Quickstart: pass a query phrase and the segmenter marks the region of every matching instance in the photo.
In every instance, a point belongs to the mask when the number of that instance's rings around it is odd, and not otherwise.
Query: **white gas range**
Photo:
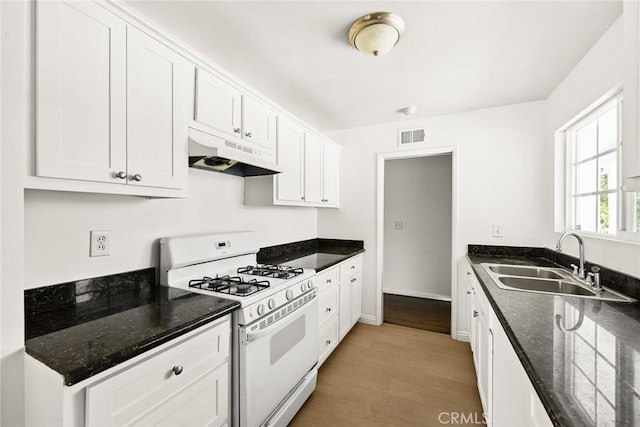
[[[318,315],[317,290],[313,283],[314,270],[275,265],[257,265],[256,256],[259,249],[253,232],[233,232],[171,237],[161,239],[161,285],[238,301],[241,307],[234,313],[233,350],[233,413],[232,422],[234,426],[286,426],[314,389],[317,375]]]

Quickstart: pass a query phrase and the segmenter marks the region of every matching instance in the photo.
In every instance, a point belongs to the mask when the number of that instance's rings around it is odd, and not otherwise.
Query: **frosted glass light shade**
[[[391,50],[399,40],[404,30],[404,23],[401,18],[388,12],[375,12],[366,15],[360,18],[352,24],[349,33],[349,39],[351,44],[361,52],[375,56],[381,55]]]

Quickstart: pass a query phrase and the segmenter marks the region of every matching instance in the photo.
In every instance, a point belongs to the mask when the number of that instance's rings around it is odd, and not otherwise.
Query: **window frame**
[[[564,148],[561,153],[563,174],[561,182],[563,198],[562,210],[564,211],[563,220],[563,231],[572,230],[580,233],[581,235],[598,239],[636,243],[640,241],[640,227],[635,230],[633,218],[636,192],[625,192],[623,188],[622,158],[624,141],[622,132],[624,95],[621,85],[611,90],[558,130],[555,135],[560,135]],[[595,193],[596,197],[602,193],[616,194],[616,229],[607,234],[604,233],[575,229],[575,206],[574,193],[576,176],[575,178],[574,142],[575,132],[593,120],[615,101],[618,116],[617,117],[616,167],[617,183],[615,190],[601,191],[598,186]],[[588,159],[597,159],[615,150],[611,149],[603,153],[597,153]],[[588,160],[582,158],[581,163]],[[596,208],[600,205],[597,201]],[[596,222],[596,228],[600,226]]]

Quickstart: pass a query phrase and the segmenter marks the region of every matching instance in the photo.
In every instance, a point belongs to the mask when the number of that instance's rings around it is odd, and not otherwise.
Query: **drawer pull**
[[[351,281],[351,283],[355,283],[357,279],[356,278],[352,278]]]
[[[181,365],[177,365],[172,368],[173,373],[176,375],[180,375],[183,371],[183,366]]]
[[[331,279],[327,279],[326,282],[326,283],[330,283],[333,281]]]
[[[477,310],[474,310],[473,313],[473,317],[478,317],[479,314]]]
[[[331,344],[332,341],[331,340],[326,340],[325,345],[326,343],[326,346],[332,345]]]
[[[351,269],[355,269],[355,265],[353,265],[352,264]]]
[[[327,313],[332,311],[332,309],[333,308],[329,307],[325,309],[327,310],[326,311]]]

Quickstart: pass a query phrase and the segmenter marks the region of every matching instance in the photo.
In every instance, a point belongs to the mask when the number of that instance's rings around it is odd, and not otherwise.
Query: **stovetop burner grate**
[[[231,295],[246,296],[251,295],[261,290],[270,286],[269,281],[265,280],[259,281],[255,279],[247,281],[239,277],[227,276],[213,278],[209,277],[205,277],[202,279],[189,280],[189,287],[196,288],[213,292],[217,292]]]
[[[289,279],[297,276],[303,274],[304,270],[302,268],[298,268],[273,264],[258,264],[260,265],[243,267],[237,269],[237,273],[257,276],[281,279]]]

